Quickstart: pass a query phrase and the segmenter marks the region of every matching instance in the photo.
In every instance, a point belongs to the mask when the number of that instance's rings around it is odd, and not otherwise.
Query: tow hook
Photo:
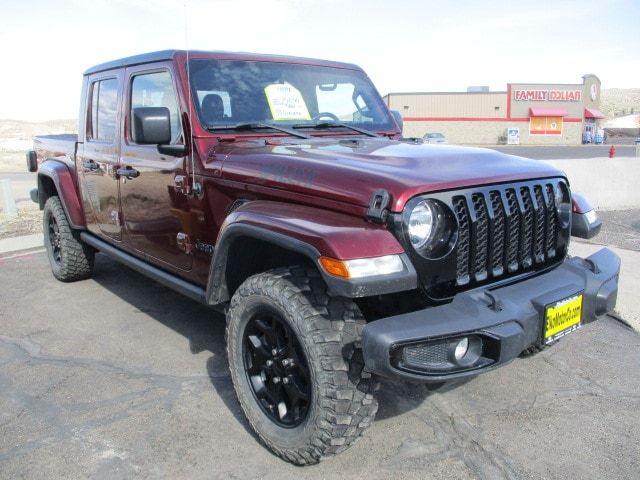
[[[499,312],[503,310],[503,305],[501,301],[496,294],[488,290],[484,290],[484,293],[486,297],[490,300],[489,308],[495,312]]]

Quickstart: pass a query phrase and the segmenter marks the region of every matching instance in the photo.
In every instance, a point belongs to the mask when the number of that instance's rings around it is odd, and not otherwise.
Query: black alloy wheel
[[[81,241],[79,230],[72,230],[61,202],[58,196],[51,196],[46,200],[43,211],[43,222],[44,244],[54,277],[60,281],[69,282],[89,278],[92,272],[95,252],[93,248]]]
[[[345,450],[357,440],[371,424],[377,410],[377,402],[373,395],[379,384],[376,378],[365,370],[358,343],[366,322],[356,304],[350,299],[328,295],[326,285],[317,269],[294,266],[277,268],[248,277],[235,291],[228,310],[226,334],[229,371],[239,403],[250,425],[260,440],[278,456],[296,465],[308,465]]]
[[[58,223],[53,215],[49,216],[48,228],[49,236],[48,234],[49,241],[51,248],[51,256],[57,265],[60,265],[62,259],[61,256],[61,235],[59,229]]]
[[[253,393],[260,407],[271,420],[278,425],[287,428],[292,428],[301,424],[306,418],[310,405],[311,398],[309,369],[300,344],[291,328],[279,318],[277,313],[261,309],[246,325],[243,337],[243,351],[244,367]]]

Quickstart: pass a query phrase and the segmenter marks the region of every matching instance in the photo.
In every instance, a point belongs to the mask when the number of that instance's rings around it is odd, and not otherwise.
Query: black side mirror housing
[[[602,220],[599,219],[594,209],[584,196],[576,192],[572,192],[572,212],[571,235],[578,238],[590,239],[597,235],[600,231],[602,226]]]
[[[171,156],[178,157],[182,157],[187,154],[187,150],[185,145],[179,144],[165,144],[163,145],[158,145],[157,148],[159,153]]]
[[[402,134],[403,128],[403,119],[400,112],[397,110],[390,110],[390,114],[391,113],[399,128]]]
[[[33,150],[29,150],[26,154],[27,168],[29,172],[35,172],[38,170],[37,155],[35,151]]]
[[[171,132],[170,112],[168,108],[164,107],[141,107],[133,109],[131,123],[131,134],[133,142],[142,145],[161,145],[170,144],[172,139]]]

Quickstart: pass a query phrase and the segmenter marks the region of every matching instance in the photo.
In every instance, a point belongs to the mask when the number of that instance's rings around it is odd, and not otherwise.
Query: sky
[[[41,120],[77,117],[82,74],[90,66],[121,57],[170,48],[239,51],[293,55],[350,62],[362,66],[382,93],[409,91],[465,91],[469,85],[488,85],[492,90],[505,91],[507,82],[580,83],[582,74],[595,73],[602,81],[602,88],[640,88],[640,0],[523,1],[411,0],[60,0],[5,0],[0,7],[0,51],[2,62],[0,77],[0,119]]]

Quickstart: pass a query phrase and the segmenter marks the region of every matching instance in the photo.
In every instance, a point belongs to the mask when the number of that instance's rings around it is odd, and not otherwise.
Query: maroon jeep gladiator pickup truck
[[[483,149],[423,144],[419,139],[402,139],[399,115],[389,111],[366,74],[356,65],[302,58],[215,52],[162,51],[118,60],[93,67],[84,73],[78,136],[36,137],[34,150],[27,153],[28,169],[38,172],[38,188],[31,195],[44,211],[45,243],[54,276],[63,282],[89,278],[96,250],[202,303],[225,312],[228,364],[238,400],[258,438],[276,454],[295,464],[311,464],[347,448],[370,426],[377,409],[375,394],[380,377],[438,383],[487,372],[525,353],[534,353],[610,311],[615,307],[620,260],[606,248],[585,259],[567,256],[570,234],[590,238],[601,224],[586,202],[571,193],[566,175],[547,164]]]

